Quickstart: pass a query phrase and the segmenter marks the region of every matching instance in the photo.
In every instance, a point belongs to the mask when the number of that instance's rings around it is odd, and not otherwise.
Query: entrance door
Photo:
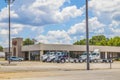
[[[23,59],[28,60],[29,60],[29,52],[25,52],[25,58]]]

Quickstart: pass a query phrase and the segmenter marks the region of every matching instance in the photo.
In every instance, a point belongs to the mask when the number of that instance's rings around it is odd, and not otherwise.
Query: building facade
[[[12,46],[10,50],[11,52],[11,56],[23,57],[25,60],[40,60],[41,56],[47,52],[50,51],[66,51],[73,55],[75,56],[73,57],[77,57],[77,56],[82,54],[82,53],[86,51],[86,46],[84,45],[76,45],[60,44],[39,44],[31,45],[23,46],[23,39],[21,38],[16,38],[12,39]],[[89,49],[91,52],[95,50],[93,49],[99,49],[101,54],[101,58],[105,59],[113,57],[120,57],[120,47],[103,46],[102,46],[90,46]],[[8,48],[4,48],[4,50],[6,58],[7,60],[8,52]]]

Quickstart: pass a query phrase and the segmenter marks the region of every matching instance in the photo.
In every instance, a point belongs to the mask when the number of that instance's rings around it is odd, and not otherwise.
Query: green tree
[[[23,45],[33,45],[34,43],[34,41],[29,38],[27,38],[23,41]]]
[[[96,35],[98,36],[93,36],[89,41],[91,46],[92,45],[107,45],[107,38],[103,35]]]
[[[107,38],[103,35],[96,35],[98,36],[94,36],[90,39],[89,40],[89,44],[92,45],[101,45],[106,46],[109,39]],[[85,45],[86,43],[86,39],[82,39],[82,40],[75,42],[74,45]]]
[[[3,47],[1,45],[0,47],[0,51],[3,51]]]
[[[108,46],[120,46],[120,37],[116,36],[117,37],[110,38],[110,40],[108,42]]]
[[[108,39],[110,38],[107,38],[103,35],[96,35],[98,36],[94,36],[90,39],[89,40],[89,44],[92,45],[105,46],[120,46],[120,37],[119,36],[115,36],[115,37]],[[85,39],[83,39],[74,43],[76,45],[85,45],[85,41],[86,43]]]
[[[77,45],[85,45],[86,43],[86,39],[85,39],[78,41],[72,44]]]

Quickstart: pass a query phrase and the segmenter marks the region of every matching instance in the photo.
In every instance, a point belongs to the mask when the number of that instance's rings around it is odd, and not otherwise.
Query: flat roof
[[[34,45],[24,46],[22,47],[22,51],[29,51],[42,50],[60,50],[73,51],[86,51],[86,45],[76,45],[62,44],[36,44],[38,45]],[[89,49],[91,51],[95,50],[93,49],[98,49],[102,52],[120,52],[120,47],[108,46],[91,46],[90,44]]]
[[[63,44],[37,44],[33,45],[30,45],[22,46],[21,50],[22,48],[22,52],[29,51],[34,51],[47,50],[59,50],[72,51],[86,51],[86,45],[77,45]],[[120,52],[120,47],[110,46],[91,46],[90,44],[89,49],[91,51],[93,51],[95,49],[99,49],[101,53],[102,52]],[[4,48],[4,52],[8,52],[8,48]],[[11,50],[12,52],[12,47]]]

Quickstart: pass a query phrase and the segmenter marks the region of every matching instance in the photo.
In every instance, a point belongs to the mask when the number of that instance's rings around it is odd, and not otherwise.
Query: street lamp
[[[11,38],[10,33],[11,35],[10,31],[11,23],[10,25],[11,21],[10,17],[11,19],[10,12],[10,7],[11,3],[12,3],[16,0],[5,0],[5,1],[8,5],[8,10],[9,20],[8,18],[9,22],[8,25],[9,23],[9,57],[8,55],[9,59],[9,65],[10,63],[10,55],[11,57],[10,52],[10,40]]]
[[[90,70],[90,68],[89,61],[90,63],[89,56],[89,34],[88,21],[88,0],[86,0],[86,44],[87,56],[87,70]]]

